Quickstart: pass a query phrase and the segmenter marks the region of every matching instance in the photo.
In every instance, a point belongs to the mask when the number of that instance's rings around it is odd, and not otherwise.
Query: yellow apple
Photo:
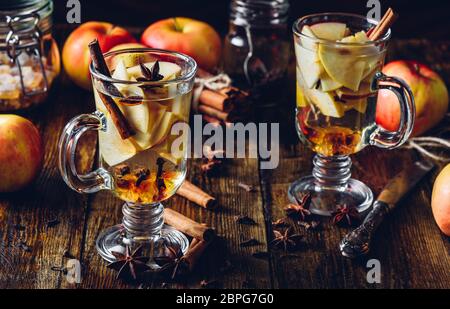
[[[6,114],[0,116],[0,192],[15,192],[27,186],[35,179],[41,170],[43,159],[43,148],[40,135],[38,130],[33,123],[26,119],[16,115]]]

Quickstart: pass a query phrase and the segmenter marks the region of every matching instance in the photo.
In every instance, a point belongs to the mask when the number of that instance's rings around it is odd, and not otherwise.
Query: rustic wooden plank
[[[63,258],[63,252],[67,249],[74,256],[79,258],[84,222],[84,214],[87,204],[85,198],[71,191],[62,180],[57,165],[57,142],[63,128],[70,118],[84,111],[87,105],[83,104],[86,94],[65,84],[56,91],[46,104],[23,115],[35,123],[40,130],[45,149],[44,166],[39,178],[26,190],[12,194],[2,194],[0,198],[2,246],[5,259],[11,259],[14,266],[12,269],[3,269],[0,265],[0,287],[41,288],[54,288],[68,286],[61,273],[50,270],[54,266],[63,266],[68,260]],[[86,143],[81,143],[79,149],[81,155],[79,165],[81,169],[88,169],[90,164],[90,148],[85,148]],[[31,248],[29,253],[18,247],[22,239]],[[48,222],[57,219],[60,223],[53,227],[47,227]],[[2,280],[4,276],[8,276],[7,280]]]
[[[374,240],[372,250],[367,257],[353,261],[343,258],[338,251],[338,243],[349,230],[331,225],[328,220],[324,220],[323,229],[319,231],[299,231],[305,235],[305,244],[302,250],[287,256],[271,249],[273,260],[273,274],[275,286],[290,288],[381,288],[450,288],[448,239],[441,235],[433,219],[429,203],[432,185],[436,172],[423,181],[418,188],[402,201],[397,209],[380,228]],[[293,141],[287,140],[280,151],[282,159],[278,170],[262,172],[263,187],[266,195],[264,207],[271,220],[284,217],[283,209],[288,202],[287,189],[292,181],[311,173],[312,166],[311,161],[313,154],[302,145],[292,146]],[[353,157],[353,176],[365,182],[378,194],[386,182],[406,164],[417,158],[415,152],[402,150],[389,151],[370,148]],[[405,42],[394,42],[390,60],[408,56],[428,63],[439,72],[448,83],[450,72],[444,64],[448,62],[447,55],[439,51],[448,49],[448,43],[431,44],[427,41],[414,40]],[[366,262],[373,257],[381,262],[382,280],[380,285],[367,284],[366,277],[367,271]],[[294,124],[294,111],[279,110],[274,117],[282,117],[289,123]],[[284,131],[283,135],[292,136],[292,131]]]

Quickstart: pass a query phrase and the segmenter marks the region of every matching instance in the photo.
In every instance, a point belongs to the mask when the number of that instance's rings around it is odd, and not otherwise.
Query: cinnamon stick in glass
[[[117,129],[122,139],[126,139],[136,134],[121,111],[114,100],[108,95],[106,95],[99,91],[97,91],[98,94],[103,103],[111,117],[112,121]],[[110,72],[106,64],[104,57],[97,39],[96,39],[90,43],[89,46],[91,57],[94,67],[97,71],[107,77],[111,77]],[[119,90],[112,84],[104,84],[105,88],[113,95],[118,97],[122,96]]]
[[[216,235],[215,231],[214,229],[203,224],[201,224],[167,207],[164,211],[164,217],[165,223],[186,234],[194,238],[201,240],[207,241],[211,241]]]
[[[216,199],[205,192],[201,189],[190,182],[189,181],[185,181],[178,190],[177,194],[207,209],[213,209],[217,207],[217,203]]]
[[[376,27],[370,30],[370,33],[369,38],[371,41],[375,41],[380,39],[388,30],[392,25],[398,17],[391,8],[389,8],[384,15]]]

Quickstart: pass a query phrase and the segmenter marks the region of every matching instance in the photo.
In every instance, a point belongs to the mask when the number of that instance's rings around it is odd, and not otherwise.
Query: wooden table
[[[306,237],[301,250],[288,254],[271,247],[272,221],[284,216],[283,209],[287,203],[287,188],[291,182],[311,172],[312,153],[300,144],[293,131],[292,106],[288,106],[288,112],[283,108],[263,115],[274,115],[282,120],[282,138],[280,166],[274,171],[260,170],[257,159],[236,159],[226,161],[226,172],[220,177],[202,177],[198,160],[190,160],[188,177],[217,198],[222,208],[216,211],[205,210],[177,196],[165,205],[179,211],[197,221],[213,226],[225,238],[227,257],[233,266],[224,272],[219,270],[217,257],[208,253],[194,272],[185,282],[167,285],[174,288],[199,288],[201,279],[216,280],[219,287],[234,288],[450,288],[450,272],[449,239],[441,234],[433,219],[430,206],[430,195],[436,171],[421,183],[399,206],[378,231],[370,254],[362,259],[353,261],[342,257],[337,248],[339,241],[348,231],[325,222],[322,231],[306,231],[301,228],[297,231]],[[106,191],[93,195],[83,195],[73,192],[63,183],[57,167],[58,139],[63,127],[73,116],[94,110],[92,95],[75,88],[63,77],[50,101],[39,109],[24,114],[37,124],[42,134],[45,146],[44,168],[38,180],[28,189],[18,193],[0,195],[0,288],[133,288],[139,285],[126,284],[115,279],[116,273],[108,268],[95,250],[95,240],[101,230],[121,221],[121,202]],[[354,157],[353,176],[366,182],[377,194],[390,177],[417,156],[414,152],[405,150],[387,151],[369,148]],[[444,77],[448,86],[450,81],[449,41],[443,42],[421,40],[393,41],[389,58],[415,59],[428,63]],[[66,264],[68,255],[73,255],[82,264],[82,280],[80,284],[69,284],[62,273],[54,269]],[[79,169],[91,170],[95,157],[96,136],[90,136],[79,147]],[[366,261],[377,258],[381,264],[381,284],[368,284],[366,278],[367,272]],[[258,223],[253,226],[238,225],[233,217],[237,215],[248,215]],[[257,192],[247,192],[236,186],[240,181],[257,187]],[[250,238],[256,238],[260,244],[252,247],[241,247],[240,242]],[[252,256],[256,252],[268,252],[267,258],[259,259]],[[152,287],[160,287],[158,282]]]

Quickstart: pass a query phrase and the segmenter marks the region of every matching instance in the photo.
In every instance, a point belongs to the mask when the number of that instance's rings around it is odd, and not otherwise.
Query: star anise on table
[[[278,228],[289,227],[291,225],[289,221],[288,221],[289,219],[285,217],[272,222],[272,226]]]
[[[137,275],[151,268],[146,264],[149,260],[150,257],[142,256],[143,247],[139,246],[132,254],[129,246],[126,245],[125,254],[118,252],[113,251],[111,252],[117,260],[117,261],[110,263],[107,267],[118,271],[117,279],[121,278],[126,280],[131,278],[135,280],[137,279]]]
[[[293,203],[289,204],[288,205],[285,209],[286,215],[289,217],[298,219],[304,221],[307,217],[311,215],[311,211],[310,213],[309,208],[311,201],[311,194],[309,193],[305,193],[300,199],[296,198],[296,202],[294,205]]]
[[[332,213],[333,217],[332,222],[336,225],[341,224],[345,222],[348,226],[352,226],[355,222],[359,222],[360,220],[360,216],[356,208],[345,204],[346,205],[338,205],[336,211]]]
[[[273,245],[279,248],[283,248],[285,252],[290,251],[296,248],[300,243],[300,242],[303,238],[303,236],[299,234],[296,233],[294,234],[291,227],[282,232],[277,230],[272,231],[274,232],[274,238],[271,243]]]
[[[183,255],[181,251],[167,245],[164,250],[164,255],[154,258],[155,262],[162,268],[159,271],[160,273],[169,275],[170,279],[174,280],[175,278],[183,272],[183,270],[181,266],[183,261]]]

